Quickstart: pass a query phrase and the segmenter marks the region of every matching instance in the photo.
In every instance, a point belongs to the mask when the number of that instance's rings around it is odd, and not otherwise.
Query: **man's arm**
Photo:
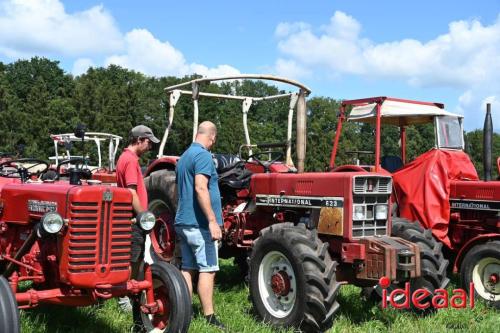
[[[132,195],[132,205],[135,213],[138,214],[145,210],[144,209],[142,206],[137,193],[137,185],[128,185],[127,187],[131,193]]]
[[[209,192],[208,187],[209,177],[203,174],[195,174],[195,190],[197,199],[200,206],[208,221],[209,227],[210,232],[213,240],[219,240],[222,238],[222,234],[221,229],[217,222],[217,220],[211,205]]]

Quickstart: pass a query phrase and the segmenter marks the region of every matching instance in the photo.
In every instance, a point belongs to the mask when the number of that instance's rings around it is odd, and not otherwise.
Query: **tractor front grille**
[[[353,219],[352,237],[365,237],[379,235],[387,235],[387,219],[376,219],[375,214],[375,206],[378,204],[383,204],[388,205],[389,201],[389,196],[385,195],[356,195],[353,200],[355,205],[360,205],[364,207],[365,211],[365,218],[358,220]]]
[[[71,211],[69,229],[70,240],[69,251],[69,273],[76,273],[93,272],[95,268],[97,260],[97,248],[99,224],[98,211],[99,207],[97,202],[73,202],[71,205]]]
[[[352,236],[356,238],[363,237],[387,235],[388,231],[387,224],[389,213],[389,203],[392,190],[392,177],[374,176],[355,176],[353,180],[353,219]],[[376,212],[377,206],[385,206],[387,213],[385,218],[376,218]],[[355,215],[356,209],[363,212],[362,217]]]
[[[132,207],[130,203],[104,202],[71,202],[70,207],[69,236],[69,246],[68,271],[72,274],[97,272],[101,274],[116,271],[128,271],[129,267],[131,243],[131,229]]]
[[[375,193],[380,194],[391,194],[392,190],[392,177],[370,176],[355,176],[353,182],[353,194],[371,194]]]

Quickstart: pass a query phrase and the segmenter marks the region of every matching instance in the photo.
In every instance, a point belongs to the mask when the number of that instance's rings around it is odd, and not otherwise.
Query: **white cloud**
[[[286,76],[294,78],[301,77],[308,77],[311,75],[311,71],[299,65],[293,60],[278,59],[275,66],[275,71],[278,75],[282,76]]]
[[[283,38],[293,33],[295,33],[304,30],[310,29],[310,25],[306,23],[302,22],[293,22],[295,23],[281,22],[283,23],[279,23],[275,30],[275,36],[278,38]]]
[[[82,58],[78,59],[74,62],[72,71],[73,75],[77,76],[83,74],[91,67],[95,67],[95,65],[92,59],[86,58]]]
[[[287,76],[287,67],[282,64],[294,64],[288,68],[289,74],[297,78],[306,73],[316,73],[320,76],[335,77],[342,75],[357,75],[383,80],[400,80],[413,87],[445,87],[460,92],[461,96],[457,101],[457,111],[465,113],[467,121],[476,122],[477,112],[486,96],[498,101],[500,97],[500,40],[500,17],[490,25],[484,25],[478,20],[450,22],[448,32],[428,41],[421,41],[410,38],[400,40],[378,43],[362,37],[362,25],[354,18],[337,10],[326,25],[320,26],[317,30],[303,22],[299,22],[302,28],[294,31],[285,27],[293,27],[294,23],[279,23],[278,48],[281,54],[275,65],[275,70]],[[494,121],[500,128],[500,109],[494,112]]]
[[[125,39],[125,48],[123,53],[109,56],[105,61],[105,65],[114,64],[139,71],[149,75],[159,76],[164,75],[176,75],[180,76],[195,73],[205,76],[214,76],[239,73],[238,70],[228,65],[220,65],[213,68],[209,68],[204,65],[194,63],[190,64],[186,62],[186,60],[181,52],[175,48],[168,42],[163,42],[154,37],[148,30],[142,29],[135,29],[126,34]]]
[[[101,54],[118,50],[122,47],[122,36],[116,25],[112,16],[104,10],[103,6],[96,6],[84,11],[73,14],[66,13],[62,3],[57,0],[11,0],[0,2],[0,52],[9,57],[28,57],[34,55],[54,55],[77,56]]]
[[[26,58],[34,56],[46,56],[61,60],[61,56],[74,61],[72,73],[77,76],[83,73],[91,66],[114,64],[155,76],[168,75],[183,75],[195,73],[202,75],[222,75],[240,73],[237,69],[228,65],[220,65],[210,68],[205,65],[187,62],[181,51],[177,49],[167,41],[161,41],[146,29],[134,29],[126,33],[121,32],[111,14],[101,5],[80,12],[68,13],[60,0],[0,0],[0,55],[15,60],[19,58]],[[103,63],[94,59],[105,59]]]
[[[184,71],[185,63],[185,59],[181,52],[176,49],[168,42],[162,42],[154,37],[150,32],[144,29],[134,29],[126,34],[124,40],[125,44],[124,53],[109,56],[105,61],[105,65],[114,64],[140,71],[146,74],[153,75],[177,74]]]

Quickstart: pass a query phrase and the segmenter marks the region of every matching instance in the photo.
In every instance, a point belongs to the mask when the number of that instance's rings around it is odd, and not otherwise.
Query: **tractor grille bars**
[[[389,202],[392,189],[392,180],[390,177],[370,176],[355,176],[353,182],[353,221],[352,236],[357,238],[360,237],[366,237],[380,235],[387,235],[388,230],[387,223],[389,211]],[[385,210],[385,216],[381,213]],[[379,213],[377,217],[377,210]]]
[[[132,205],[128,203],[104,202],[72,202],[70,206],[69,238],[69,273],[88,273],[97,271],[101,274],[116,271],[128,271],[130,258]]]

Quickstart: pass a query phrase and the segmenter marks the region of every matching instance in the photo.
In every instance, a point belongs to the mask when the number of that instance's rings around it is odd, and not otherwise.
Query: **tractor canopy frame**
[[[270,75],[250,74],[241,74],[237,75],[206,78],[200,78],[164,88],[169,97],[169,107],[168,124],[163,135],[158,154],[158,158],[163,157],[165,147],[171,127],[173,122],[176,104],[182,95],[191,95],[193,102],[193,142],[196,135],[198,124],[198,118],[199,114],[198,103],[200,96],[214,98],[237,100],[241,101],[242,105],[242,118],[246,145],[249,149],[250,155],[252,145],[248,125],[248,114],[254,102],[284,98],[290,98],[287,128],[286,155],[286,166],[294,167],[291,155],[293,116],[295,108],[297,113],[296,124],[297,133],[296,138],[297,172],[303,172],[305,159],[306,147],[306,98],[311,91],[308,87],[296,81],[285,78]],[[298,88],[298,92],[293,92],[262,97],[258,97],[209,93],[201,91],[203,85],[211,82],[224,81],[238,81],[241,80],[261,80],[278,82],[288,84]],[[192,90],[183,90],[182,87],[190,86]]]
[[[387,97],[372,97],[368,98],[342,101],[338,116],[337,128],[330,160],[330,169],[335,168],[335,159],[338,151],[339,141],[342,131],[342,125],[345,121],[375,124],[375,171],[379,172],[381,168],[380,164],[381,160],[381,128],[382,124],[397,126],[400,128],[401,156],[404,165],[406,162],[406,126],[430,123],[434,123],[435,139],[435,148],[453,149],[464,150],[463,128],[462,124],[463,116],[446,111],[443,104],[431,102],[425,102]],[[351,106],[351,110],[347,111],[347,106]]]
[[[86,132],[83,141],[90,141],[95,143],[97,150],[98,164],[97,166],[100,170],[103,166],[103,160],[101,147],[101,143],[108,141],[108,166],[110,171],[115,169],[116,154],[122,137],[114,134],[97,132]],[[70,154],[71,147],[70,146],[72,142],[78,142],[82,141],[82,138],[76,137],[74,133],[66,133],[62,134],[51,134],[50,136],[54,143],[55,155],[48,158],[55,161],[56,168],[60,162],[65,159],[69,159],[73,157],[79,157]],[[59,144],[62,142],[65,146],[66,153],[59,156]]]

